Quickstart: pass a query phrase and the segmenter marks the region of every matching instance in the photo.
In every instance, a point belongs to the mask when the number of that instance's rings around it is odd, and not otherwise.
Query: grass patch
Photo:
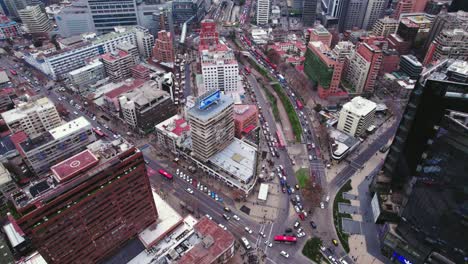
[[[295,175],[298,181],[300,188],[306,188],[309,180],[308,169],[306,168],[302,168],[295,172]]]
[[[316,237],[309,239],[304,246],[301,253],[313,261],[320,264],[323,257],[320,251],[320,246],[322,245],[322,241],[319,237]]]
[[[279,114],[279,110],[277,105],[277,101],[274,95],[266,88],[261,84],[258,84],[261,86],[265,93],[269,101],[272,108],[273,115],[276,121],[281,123],[280,115]]]
[[[344,186],[340,189],[335,197],[335,199],[333,205],[333,210],[334,222],[338,237],[343,247],[348,254],[350,252],[348,238],[349,240],[349,235],[343,232],[341,224],[341,219],[344,218],[352,218],[351,214],[339,213],[338,206],[339,203],[345,203],[349,204],[352,202],[348,201],[350,200],[344,199],[342,194],[351,190],[352,188],[351,184],[351,180],[348,180]]]
[[[302,129],[299,118],[298,117],[296,113],[293,105],[286,94],[284,92],[283,88],[277,83],[273,85],[272,86],[275,91],[279,97],[287,113],[289,119],[297,142],[301,142]]]

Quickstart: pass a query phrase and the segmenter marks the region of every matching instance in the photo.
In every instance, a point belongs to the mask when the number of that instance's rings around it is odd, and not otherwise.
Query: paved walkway
[[[385,156],[386,155],[378,152],[366,163],[366,165],[353,176],[351,180],[352,190],[347,193],[358,196],[358,200],[351,200],[351,205],[359,207],[359,214],[353,214],[352,217],[354,221],[359,221],[361,224],[361,228],[362,234],[351,235],[349,239],[349,245],[350,249],[349,256],[355,259],[357,263],[385,263],[386,260],[380,253],[379,243],[377,239],[377,227],[373,222],[370,203],[371,198],[368,193],[368,187],[371,181],[370,175],[374,174]]]

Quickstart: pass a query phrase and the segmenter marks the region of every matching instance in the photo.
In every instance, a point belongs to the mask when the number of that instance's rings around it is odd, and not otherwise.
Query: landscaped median
[[[299,186],[301,189],[306,188],[309,181],[309,169],[306,168],[302,168],[295,172],[295,175],[298,181]]]
[[[276,121],[281,123],[281,119],[279,113],[279,111],[276,98],[274,96],[270,91],[261,84],[258,84],[261,86],[265,93],[271,105],[273,114]]]
[[[352,216],[350,214],[340,213],[338,208],[338,204],[340,203],[344,203],[351,204],[350,200],[344,199],[343,197],[343,193],[350,191],[352,188],[351,184],[351,180],[348,180],[344,186],[339,190],[335,197],[335,199],[333,203],[333,215],[334,223],[338,236],[339,239],[343,247],[348,254],[350,252],[348,238],[349,240],[349,235],[343,232],[341,223],[341,219],[344,218],[348,218],[352,219]]]
[[[302,254],[307,257],[313,261],[317,263],[321,263],[324,258],[323,257],[320,251],[320,248],[322,244],[321,238],[315,237],[310,239],[309,239],[304,246],[303,251],[302,249]]]
[[[274,89],[281,101],[286,111],[292,127],[296,140],[296,142],[300,142],[301,141],[302,129],[299,118],[298,117],[293,105],[284,91],[280,84],[276,83],[272,85]]]

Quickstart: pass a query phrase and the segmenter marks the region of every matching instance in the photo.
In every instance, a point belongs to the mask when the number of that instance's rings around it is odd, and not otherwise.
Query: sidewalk
[[[358,200],[351,200],[351,204],[359,207],[359,214],[352,215],[353,220],[361,222],[361,234],[357,235],[350,235],[349,242],[350,251],[348,255],[354,259],[357,259],[357,263],[384,263],[385,258],[381,255],[379,245],[377,227],[374,223],[372,217],[372,212],[370,202],[372,197],[369,196],[368,189],[371,179],[368,175],[373,175],[380,170],[380,165],[386,155],[378,152],[365,164],[365,165],[352,176],[351,180],[352,190],[347,193],[358,195]]]

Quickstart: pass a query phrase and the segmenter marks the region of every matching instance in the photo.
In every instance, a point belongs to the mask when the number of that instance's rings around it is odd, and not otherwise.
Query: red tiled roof
[[[211,263],[215,261],[219,256],[233,245],[235,241],[234,236],[230,232],[226,231],[221,228],[214,222],[205,217],[203,217],[194,227],[196,231],[204,237],[210,235],[213,239],[213,244],[209,247],[205,249],[203,242],[198,243],[190,250],[186,254],[182,256],[178,263],[188,264]]]
[[[255,127],[254,125],[251,125],[247,126],[245,129],[244,127],[243,133],[246,133],[247,134],[252,131]]]
[[[89,150],[84,151],[79,153],[51,167],[51,171],[54,173],[54,178],[59,182],[69,179],[79,174],[96,165],[99,161],[97,157]]]
[[[122,94],[140,87],[146,82],[146,80],[140,79],[135,79],[132,84],[128,85],[123,85],[113,90],[106,93],[105,96],[111,99],[121,95]]]

